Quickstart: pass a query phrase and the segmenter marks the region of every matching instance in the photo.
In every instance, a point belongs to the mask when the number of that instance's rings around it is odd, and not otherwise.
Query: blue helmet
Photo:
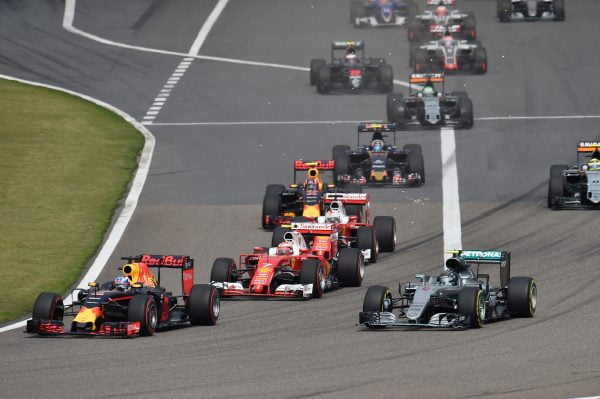
[[[117,277],[116,277],[114,282],[115,286],[115,289],[122,290],[120,291],[125,291],[129,289],[130,287],[130,283],[129,279],[125,276],[119,276]]]

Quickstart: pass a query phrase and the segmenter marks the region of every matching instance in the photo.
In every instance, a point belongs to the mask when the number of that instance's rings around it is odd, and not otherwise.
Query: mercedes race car
[[[566,165],[552,165],[550,171],[550,176],[548,192],[548,207],[552,209],[600,209],[600,142],[590,141],[579,141],[577,149],[577,164],[570,167]]]
[[[237,265],[232,258],[218,258],[214,261],[211,272],[211,284],[218,288],[223,298],[240,297],[285,298],[320,298],[325,290],[343,286],[360,286],[364,277],[365,261],[360,249],[356,248],[341,247],[334,235],[322,234],[306,238],[292,226],[292,230],[281,233],[280,229],[274,230],[272,241],[274,245],[270,248],[255,247],[252,253],[242,254]],[[299,223],[305,228],[312,223]]]
[[[388,120],[394,122],[397,129],[421,128],[445,126],[455,126],[461,128],[471,128],[473,124],[473,107],[472,102],[465,91],[457,91],[449,93],[444,93],[444,75],[440,73],[434,74],[411,74],[409,82],[409,94],[407,98],[401,94],[393,93],[388,95],[386,104]],[[438,92],[434,87],[434,83],[442,83],[442,91]],[[422,88],[415,90],[413,84],[424,84]]]
[[[333,147],[334,173],[334,181],[339,187],[347,184],[400,187],[417,186],[424,184],[425,180],[424,164],[421,146],[417,144],[406,144],[402,149],[396,145],[396,127],[394,123],[362,123],[358,125],[357,146],[353,151],[348,145],[337,145]],[[372,134],[372,140],[366,145],[360,145],[360,136],[365,133]],[[393,133],[393,145],[387,144],[384,140],[388,133]]]
[[[77,289],[72,291],[71,298],[75,298],[70,305],[65,305],[60,294],[45,292],[39,295],[34,304],[32,318],[27,321],[26,332],[44,335],[115,336],[120,337],[148,336],[153,335],[155,331],[182,324],[203,325],[215,325],[220,312],[220,297],[217,289],[207,284],[193,284],[194,274],[194,260],[187,256],[139,255],[141,256],[124,258],[129,262],[121,268],[122,274],[119,285],[112,281],[108,281],[100,286],[95,282],[88,283],[89,289]],[[161,269],[181,269],[182,295],[177,296],[163,288],[160,284]],[[63,316],[74,316],[69,326],[65,327]],[[152,274],[151,268],[158,268],[158,279]]]
[[[565,9],[564,0],[497,0],[497,16],[501,22],[508,22],[518,20],[543,20],[564,21],[565,17]]]
[[[439,276],[416,275],[417,281],[398,285],[400,297],[394,297],[387,286],[372,286],[367,290],[363,304],[363,311],[359,313],[359,324],[371,328],[402,327],[407,328],[481,328],[484,322],[512,317],[534,317],[537,303],[537,285],[531,277],[510,277],[510,252],[504,251],[457,250],[445,263],[445,269]],[[481,264],[498,266],[500,279],[497,286],[490,284],[490,275],[479,272]],[[398,310],[397,315],[392,312]]]
[[[444,5],[439,5],[433,9],[425,10],[423,14],[417,15],[409,20],[407,24],[408,39],[415,42],[431,40],[441,37],[447,31],[454,35],[457,39],[472,40],[476,39],[476,21],[473,13],[464,13],[458,10],[452,10]]]
[[[310,84],[316,86],[318,93],[325,94],[335,91],[358,92],[362,91],[391,92],[393,88],[393,69],[383,58],[367,58],[364,53],[365,45],[363,41],[336,41],[331,44],[331,61],[328,65],[324,59],[312,59],[310,65]]]
[[[353,0],[350,4],[350,21],[355,27],[360,28],[364,26],[378,27],[385,26],[402,26],[408,18],[416,14],[418,10],[417,6],[413,0]]]
[[[419,45],[415,43],[411,43],[409,60],[410,66],[414,68],[415,73],[432,72],[444,72],[448,73],[457,72],[468,72],[480,74],[485,74],[487,71],[487,54],[486,50],[479,41],[456,40],[451,34],[446,34],[443,38]]]

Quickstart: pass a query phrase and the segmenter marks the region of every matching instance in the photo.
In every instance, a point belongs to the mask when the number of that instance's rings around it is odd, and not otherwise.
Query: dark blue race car
[[[408,18],[416,14],[418,10],[414,0],[353,0],[350,4],[350,21],[355,27],[360,28],[366,26],[378,27],[383,26],[400,26],[404,25]]]

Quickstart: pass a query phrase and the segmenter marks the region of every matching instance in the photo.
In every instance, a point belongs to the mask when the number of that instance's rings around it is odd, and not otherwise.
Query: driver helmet
[[[277,248],[277,255],[291,255],[293,252],[293,247],[291,243],[285,242],[283,242],[279,244]]]
[[[358,62],[358,60],[356,52],[354,48],[350,47],[347,51],[345,57],[346,62],[350,64],[354,64]]]
[[[115,289],[118,290],[123,291],[127,291],[130,287],[130,282],[128,278],[129,277],[123,276],[117,276],[114,281]]]
[[[332,221],[339,222],[341,219],[341,211],[337,202],[333,202],[330,207],[326,214],[326,220],[328,221]]]
[[[305,190],[308,191],[313,191],[318,190],[318,182],[314,179],[310,178],[312,179],[307,179],[305,183]]]
[[[423,95],[428,96],[433,96],[435,93],[435,91],[432,85],[426,85],[423,89],[422,91]]]
[[[435,11],[436,16],[441,17],[445,16],[448,14],[448,10],[447,7],[443,6],[438,6]]]
[[[383,151],[384,144],[382,140],[374,140],[372,143],[372,150],[376,152]]]
[[[600,170],[600,159],[594,157],[593,159],[592,157],[588,163],[588,170],[592,171],[596,171]]]
[[[454,281],[454,277],[452,274],[448,273],[445,273],[441,275],[440,274],[439,279],[440,283],[444,285],[452,285]]]

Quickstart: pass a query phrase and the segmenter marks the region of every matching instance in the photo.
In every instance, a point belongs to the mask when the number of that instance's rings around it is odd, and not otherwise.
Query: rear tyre
[[[263,200],[262,214],[262,218],[261,222],[263,229],[271,229],[276,225],[269,219],[279,216],[281,208],[281,198],[279,194],[273,192],[269,193],[266,193]]]
[[[128,322],[140,322],[140,335],[145,336],[152,336],[156,329],[158,322],[158,312],[155,298],[149,295],[136,295],[130,300],[127,311],[128,311]]]
[[[471,99],[465,98],[460,101],[460,127],[465,129],[473,127],[474,118],[473,120],[473,105]]]
[[[396,245],[397,241],[396,232],[396,226],[395,219],[390,216],[378,216],[374,218],[373,225],[377,241],[380,251],[385,252],[394,252]]]
[[[512,13],[512,8],[511,1],[509,0],[497,0],[497,17],[499,18],[500,22],[510,22]]]
[[[350,286],[361,286],[364,276],[364,259],[360,250],[356,248],[344,248],[338,253],[337,268],[337,277],[341,285]]]
[[[286,228],[282,226],[278,226],[273,230],[271,242],[271,247],[277,247],[280,243],[284,241],[284,237],[285,233],[289,231],[289,228]]]
[[[52,320],[62,321],[64,314],[64,304],[61,296],[55,293],[43,292],[38,295],[33,307],[32,317],[33,319]]]
[[[411,153],[422,154],[422,148],[420,144],[407,144],[403,146],[403,151],[410,151]]]
[[[563,182],[562,171],[568,169],[568,165],[552,165],[550,169],[550,174],[547,203],[548,208],[553,208],[554,204],[555,198],[564,196],[564,187]]]
[[[312,59],[310,65],[310,84],[311,86],[315,86],[317,84],[319,75],[319,71],[321,67],[326,66],[326,61],[322,59]]]
[[[483,322],[485,318],[485,304],[482,291],[477,287],[465,287],[459,291],[458,304],[458,312],[463,315],[467,316],[468,320],[468,326],[472,328],[480,328],[483,326]]]
[[[211,271],[210,281],[219,283],[228,282],[234,282],[236,279],[236,266],[234,260],[230,258],[217,258],[213,263]]]
[[[218,319],[220,312],[220,295],[216,287],[206,284],[197,284],[192,287],[188,300],[188,315],[191,325],[215,325]]]
[[[302,261],[300,273],[300,283],[304,285],[311,284],[313,285],[312,297],[317,298],[322,297],[325,286],[325,275],[324,268],[317,259],[306,259]]]
[[[537,287],[535,281],[529,277],[514,277],[509,280],[507,295],[507,301],[509,314],[514,317],[532,317],[534,316],[537,304]]]
[[[407,116],[404,104],[404,99],[402,94],[398,94],[392,93],[387,96],[386,100],[386,104],[387,120],[396,124],[397,128],[403,128],[406,126]]]
[[[326,66],[322,66],[319,70],[318,74],[317,87],[317,92],[321,94],[328,94],[330,91],[330,69]]]
[[[566,16],[565,11],[564,0],[554,0],[554,6],[553,4],[554,10],[554,21],[564,21]]]
[[[420,21],[414,18],[410,18],[408,21],[407,32],[408,36],[408,40],[412,42],[416,42],[420,41],[421,37],[421,26]]]
[[[408,164],[408,168],[411,173],[418,173],[421,177],[421,183],[424,184],[425,182],[425,178],[424,161],[423,157],[421,153],[412,152],[407,156]]]
[[[370,250],[371,256],[369,262],[372,263],[376,263],[378,257],[379,247],[375,231],[373,228],[366,226],[360,226],[357,231],[357,247],[361,250]]]
[[[382,64],[379,68],[379,82],[382,93],[391,93],[393,90],[393,72],[392,67],[386,64]]]

